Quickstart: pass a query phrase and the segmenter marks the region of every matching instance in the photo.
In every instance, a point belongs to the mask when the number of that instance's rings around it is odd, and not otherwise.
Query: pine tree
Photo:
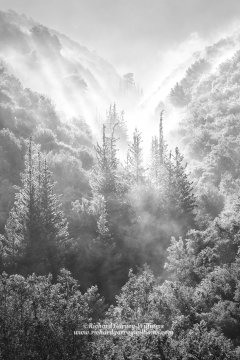
[[[135,184],[143,183],[144,179],[144,173],[145,171],[143,165],[143,160],[142,147],[141,148],[142,139],[141,134],[136,128],[133,135],[133,142],[129,145],[127,159],[127,171],[129,175],[131,183],[137,183]]]
[[[158,183],[159,175],[159,154],[158,150],[159,148],[158,144],[158,140],[156,136],[152,138],[151,151],[151,158],[150,173],[150,177],[153,183],[157,184]]]
[[[113,134],[118,138],[118,144],[119,148],[123,150],[126,148],[127,144],[127,130],[126,123],[124,117],[124,113],[122,110],[119,114],[116,104],[115,103],[112,105],[110,105],[109,109],[106,114],[106,119],[105,123],[106,129],[106,133],[108,133],[109,138],[111,138]]]
[[[163,114],[164,110],[162,110],[160,114],[159,131],[159,159],[160,165],[163,165],[164,161],[165,154],[165,150],[166,146],[164,141],[163,132]]]
[[[96,151],[97,160],[96,165],[93,171],[91,185],[94,193],[100,194],[106,197],[111,194],[116,192],[117,188],[116,181],[117,177],[116,173],[118,162],[116,155],[117,152],[116,147],[116,139],[114,135],[115,126],[113,129],[110,137],[106,136],[106,127],[107,126],[103,125],[102,136],[102,145],[97,144]]]
[[[31,263],[35,261],[33,254],[34,254],[39,239],[40,227],[39,191],[37,175],[36,160],[36,149],[33,144],[31,139],[30,139],[27,153],[25,157],[25,170],[21,176],[22,186],[16,195],[16,199],[7,221],[5,230],[6,232],[6,243],[4,248],[8,261],[16,267],[19,262],[24,264],[22,266],[31,267]]]
[[[42,176],[40,184],[40,197],[41,201],[40,205],[41,217],[41,235],[44,249],[45,253],[45,266],[46,270],[48,269],[55,276],[58,268],[61,262],[60,255],[64,250],[68,243],[68,225],[61,208],[60,198],[54,192],[54,187],[55,185],[52,179],[52,175],[48,167],[45,159]]]
[[[160,114],[159,129],[159,136],[152,139],[152,151],[150,173],[151,182],[153,183],[157,190],[157,195],[166,208],[168,215],[169,222],[176,222],[181,234],[184,234],[189,227],[193,226],[195,217],[194,210],[196,206],[196,201],[193,192],[192,184],[189,180],[185,171],[186,167],[184,164],[184,158],[180,153],[178,148],[176,147],[174,157],[171,152],[167,157],[167,145],[164,139],[163,130],[163,110]]]
[[[163,130],[163,111],[164,113],[163,109],[160,114],[159,127],[159,133],[158,137],[153,137],[152,141],[151,156],[151,160],[150,175],[153,182],[159,189],[159,190],[164,188],[165,187],[166,175],[166,167],[167,147],[166,143],[164,139]]]
[[[60,202],[53,189],[54,185],[49,171],[46,162],[43,168],[40,154],[38,148],[34,145],[30,139],[27,153],[25,159],[25,169],[21,177],[23,185],[19,188],[14,205],[9,215],[5,229],[6,235],[6,240],[4,246],[5,259],[11,268],[17,269],[24,274],[33,272],[42,273],[46,273],[50,271],[55,275],[57,270],[56,261],[61,251],[60,248],[68,239],[67,224],[60,207]]]
[[[194,210],[196,206],[196,201],[195,197],[193,193],[193,189],[192,182],[188,178],[186,171],[186,163],[184,166],[184,158],[181,154],[177,146],[175,150],[175,155],[169,160],[168,165],[169,182],[168,187],[169,204],[170,216],[175,220],[179,221],[182,226],[184,230],[194,225],[194,219],[195,217]]]
[[[106,122],[108,126],[110,131],[112,131],[112,130],[115,125],[115,124],[120,122],[120,119],[118,114],[117,111],[115,102],[112,106],[111,104],[108,111],[107,110],[106,118]]]
[[[95,218],[96,227],[95,234],[90,242],[90,254],[93,258],[93,266],[92,271],[94,274],[94,278],[97,283],[104,291],[107,298],[112,298],[117,289],[117,285],[124,277],[123,268],[125,268],[130,258],[130,250],[126,251],[126,245],[124,241],[126,236],[126,230],[131,220],[129,205],[125,196],[126,192],[123,188],[122,184],[119,180],[120,175],[119,162],[117,158],[117,140],[115,135],[118,125],[117,121],[110,129],[104,123],[102,131],[102,144],[97,144],[96,151],[96,164],[93,170],[90,183],[92,190],[92,196],[89,205],[91,209],[94,204],[100,204],[101,206],[94,207],[99,210],[93,214]],[[114,114],[115,110],[111,108]]]

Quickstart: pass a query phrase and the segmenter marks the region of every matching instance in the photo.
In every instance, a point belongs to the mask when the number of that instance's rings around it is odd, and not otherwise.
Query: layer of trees
[[[103,300],[97,293],[95,286],[83,294],[68,271],[62,269],[56,282],[52,282],[51,276],[40,276],[32,275],[27,278],[17,275],[8,276],[4,272],[0,278],[1,297],[0,306],[1,329],[0,354],[3,359],[46,359],[48,355],[52,359],[146,359],[172,359],[177,360],[188,359],[237,360],[240,354],[239,279],[239,204],[237,204],[231,216],[222,216],[209,228],[204,231],[191,231],[186,239],[173,239],[169,248],[167,261],[165,266],[169,274],[169,279],[163,282],[160,278],[155,276],[149,267],[145,266],[136,274],[130,271],[128,280],[116,298],[116,304],[107,310]],[[89,329],[89,322],[105,325],[116,324],[121,325],[156,324],[160,326],[159,334],[102,336],[92,335],[77,336],[73,334],[75,330]]]
[[[240,69],[239,64],[240,54],[238,50],[233,57],[222,63],[209,73],[206,67],[207,62],[211,63],[211,55],[215,53],[216,60],[220,61],[216,55],[221,46],[231,45],[232,39],[225,39],[207,50],[204,58],[190,67],[185,76],[172,90],[170,97],[175,106],[185,105],[185,111],[178,128],[174,133],[175,140],[178,139],[179,144],[190,166],[191,176],[195,186],[195,192],[198,198],[198,221],[204,228],[216,217],[229,208],[239,192],[239,182],[240,170],[239,153],[240,149],[239,140],[240,130],[239,121],[240,107],[239,109],[240,91],[239,83]]]
[[[177,147],[173,154],[169,153],[163,135],[162,113],[160,120],[158,137],[154,137],[152,143],[150,168],[146,169],[143,162],[143,154],[141,134],[136,129],[128,146],[126,161],[121,163],[118,157],[118,142],[115,134],[122,131],[115,104],[109,111],[102,132],[102,142],[96,146],[96,161],[89,175],[89,195],[73,202],[68,227],[59,198],[54,189],[53,177],[48,165],[47,154],[42,154],[39,147],[30,138],[26,151],[24,167],[13,207],[8,216],[2,238],[3,255],[2,260],[3,268],[8,271],[25,275],[35,272],[41,275],[52,273],[54,280],[61,266],[66,266],[81,283],[85,289],[92,284],[97,284],[108,301],[112,301],[127,278],[129,268],[141,266],[146,262],[151,265],[156,273],[162,273],[169,239],[173,235],[184,235],[195,223],[195,211],[196,203],[191,182],[187,176],[183,157]]]
[[[193,173],[189,175],[183,155],[178,148],[171,150],[164,137],[163,112],[160,117],[158,134],[151,141],[148,165],[144,161],[142,134],[136,128],[131,139],[127,139],[123,113],[119,113],[115,104],[109,108],[101,133],[101,140],[94,148],[91,133],[83,121],[74,118],[69,126],[63,123],[55,112],[54,107],[46,98],[25,90],[3,68],[0,75],[1,85],[7,85],[1,96],[0,109],[7,109],[0,117],[0,259],[0,359],[90,359],[94,360],[151,359],[168,360],[199,359],[238,359],[240,354],[240,333],[239,212],[239,130],[236,106],[229,106],[229,101],[236,102],[238,90],[230,92],[228,98],[219,92],[223,82],[233,74],[228,83],[229,88],[236,83],[239,59],[238,55],[219,69],[220,77],[213,77],[204,83],[211,94],[206,98],[200,86],[191,96],[197,101],[189,100],[190,117],[181,124],[181,144],[192,144],[188,156]],[[159,335],[123,336],[74,336],[74,331],[91,322],[126,324],[150,323],[162,326]],[[28,105],[21,101],[32,98],[38,104],[36,114],[31,119]],[[16,105],[21,103],[24,110],[21,118],[15,116]],[[127,145],[127,153],[124,160],[120,160],[119,152]],[[40,114],[48,103],[49,111],[45,117]],[[207,105],[202,110],[199,103]]]
[[[238,359],[240,340],[239,293],[239,199],[235,202],[231,212],[224,212],[204,230],[199,230],[196,218],[196,200],[192,184],[188,177],[183,157],[177,147],[174,152],[169,152],[163,134],[163,118],[161,113],[159,125],[159,135],[152,140],[150,167],[144,167],[141,133],[136,129],[129,144],[126,161],[122,164],[118,157],[117,139],[115,135],[118,122],[110,121],[108,113],[108,122],[102,126],[102,142],[95,147],[96,159],[90,175],[88,196],[73,202],[72,216],[68,224],[63,212],[60,199],[56,193],[52,174],[48,167],[47,155],[30,139],[25,146],[26,151],[20,186],[16,191],[14,204],[9,213],[4,232],[1,236],[1,265],[3,272],[0,280],[1,292],[1,340],[0,353],[3,359],[44,359],[48,356],[53,359],[177,359]],[[89,335],[75,336],[73,332],[88,326],[89,322],[94,322],[136,325],[140,323],[148,323],[162,326],[158,334],[102,336]],[[93,284],[97,284],[107,303],[99,294]],[[75,279],[80,280],[81,292]]]

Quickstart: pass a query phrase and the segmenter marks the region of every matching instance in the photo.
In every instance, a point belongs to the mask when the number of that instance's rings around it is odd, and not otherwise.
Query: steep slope
[[[184,151],[191,167],[192,175],[199,197],[199,203],[202,213],[206,215],[206,219],[216,217],[223,209],[227,210],[229,205],[235,200],[240,188],[240,159],[239,155],[240,151],[240,84],[240,53],[239,49],[240,41],[239,33],[234,36],[223,40],[205,50],[205,55],[193,64],[187,71],[185,75],[172,89],[169,96],[169,100],[174,108],[180,122],[172,135]]]
[[[65,36],[47,28],[30,19],[23,15],[19,15],[12,11],[6,13],[0,11],[0,55],[8,65],[11,71],[16,76],[22,81],[23,85],[51,97],[54,101],[57,109],[66,113],[68,117],[75,116],[83,116],[90,124],[94,122],[97,113],[104,111],[109,104],[114,101],[118,93],[121,79],[114,68],[108,63],[95,54],[91,52],[86,48],[79,45]]]
[[[88,178],[87,171],[92,166],[93,156],[93,129],[97,134],[99,113],[104,114],[110,103],[114,101],[118,94],[121,78],[112,66],[94,53],[76,43],[65,36],[43,26],[25,16],[11,11],[0,13],[0,175],[0,228],[2,232],[8,212],[12,205],[15,191],[12,185],[18,185],[23,164],[23,158],[30,135],[36,143],[40,144],[41,150],[46,152],[50,166],[53,171],[59,193],[65,194],[62,199],[65,209],[71,208],[71,201],[76,200],[88,191]]]
[[[182,44],[177,49],[173,49],[169,54],[163,55],[163,60],[162,67],[156,75],[159,76],[158,84],[141,103],[141,107],[143,111],[150,113],[160,109],[165,108],[165,127],[169,130],[175,129],[179,120],[184,112],[186,107],[190,100],[193,91],[201,79],[215,72],[219,65],[226,60],[232,57],[239,48],[240,42],[240,36],[238,32],[207,46],[201,41],[193,36],[193,43],[189,40]]]
[[[19,185],[20,179],[20,173],[23,168],[23,161],[28,141],[30,137],[41,146],[41,150],[45,152],[57,183],[57,190],[61,193],[65,193],[63,200],[65,208],[70,206],[72,201],[79,197],[88,190],[88,180],[86,172],[91,166],[93,161],[92,150],[93,145],[91,131],[84,121],[80,119],[73,119],[69,124],[64,116],[60,116],[49,98],[31,90],[24,88],[19,80],[13,75],[8,72],[4,64],[0,63],[0,232],[3,232],[3,228],[9,211],[13,203],[15,190],[14,185]]]

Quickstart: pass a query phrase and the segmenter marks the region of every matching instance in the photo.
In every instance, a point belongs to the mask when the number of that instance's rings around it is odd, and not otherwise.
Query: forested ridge
[[[239,150],[239,84],[240,58],[239,52],[212,71],[209,59],[200,59],[189,68],[184,78],[171,89],[168,99],[174,107],[186,110],[177,129],[172,134],[179,143],[178,147],[173,147],[165,131],[165,113],[162,108],[158,115],[158,129],[145,149],[144,136],[138,128],[129,135],[121,108],[115,103],[109,104],[100,129],[101,135],[99,141],[84,118],[71,117],[71,121],[58,111],[49,97],[24,87],[3,60],[0,69],[0,330],[0,359],[107,359],[111,360],[184,359],[238,359],[240,355],[240,211],[239,184],[240,165]],[[77,336],[74,332],[91,323],[136,325],[146,323],[162,326],[159,334],[104,336],[89,335]],[[208,55],[214,50],[209,48]]]

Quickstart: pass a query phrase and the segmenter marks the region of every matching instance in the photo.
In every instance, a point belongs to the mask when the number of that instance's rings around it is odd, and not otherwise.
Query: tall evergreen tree
[[[188,178],[186,171],[186,164],[184,164],[184,157],[176,146],[174,157],[173,155],[168,163],[169,184],[168,185],[169,207],[169,213],[173,220],[177,220],[181,225],[182,229],[185,231],[190,227],[194,225],[194,219],[195,217],[194,210],[196,206],[196,200],[193,192],[193,188],[192,183]]]
[[[39,191],[36,162],[36,155],[37,151],[30,138],[27,154],[25,157],[25,170],[21,176],[22,187],[19,188],[14,205],[10,213],[5,227],[6,235],[6,242],[4,248],[4,250],[7,256],[7,260],[12,264],[14,268],[21,264],[25,267],[30,268],[35,262],[34,253],[36,253],[37,244],[39,244],[40,224]]]
[[[164,141],[163,132],[163,114],[164,110],[162,110],[160,114],[159,131],[159,158],[160,164],[161,166],[164,162],[165,152],[166,146]]]
[[[106,135],[106,125],[103,125],[102,134],[102,145],[97,144],[96,151],[97,160],[96,165],[93,171],[93,176],[91,182],[91,184],[93,191],[104,196],[105,197],[111,194],[116,192],[117,188],[116,181],[116,177],[117,177],[116,173],[118,162],[116,155],[117,152],[116,147],[116,139],[114,135],[115,128],[117,125],[113,127],[110,137]]]
[[[133,140],[131,144],[130,144],[128,148],[127,169],[131,183],[141,184],[144,180],[144,175],[145,171],[143,165],[143,160],[142,147],[141,148],[142,139],[141,134],[136,128],[133,134]]]
[[[41,223],[41,234],[43,246],[45,252],[44,256],[45,264],[45,268],[49,270],[55,276],[61,261],[60,255],[64,253],[66,246],[69,244],[68,239],[68,225],[61,208],[62,207],[59,196],[54,193],[54,187],[55,185],[52,179],[52,175],[49,169],[46,160],[44,162],[44,166],[42,170],[42,178],[39,174],[40,182],[40,197],[41,201],[40,205]],[[39,167],[41,170],[41,164],[39,161]]]
[[[159,189],[159,190],[163,190],[165,188],[166,176],[166,166],[165,166],[167,155],[167,145],[164,139],[163,130],[163,114],[164,110],[162,110],[160,114],[159,127],[159,132],[158,137],[154,136],[152,140],[151,157],[150,176],[153,182]]]
[[[42,273],[52,272],[55,276],[59,262],[59,255],[64,242],[65,245],[68,237],[67,224],[62,212],[59,199],[54,193],[54,184],[46,163],[42,166],[41,156],[38,149],[30,139],[27,153],[25,159],[25,169],[21,177],[22,181],[22,185],[18,190],[13,208],[10,212],[8,220],[5,228],[6,236],[6,240],[4,245],[5,259],[9,266],[14,269],[25,274],[33,272]]]
[[[124,113],[123,111],[119,112],[115,103],[114,104],[110,106],[106,114],[106,119],[105,123],[106,127],[106,132],[111,139],[113,132],[118,139],[118,144],[119,148],[123,150],[126,148],[127,144],[127,130],[126,123],[124,117]]]
[[[150,177],[153,182],[153,183],[157,183],[159,178],[159,151],[158,153],[159,146],[158,139],[156,136],[152,138],[151,151],[151,158],[150,173]]]

